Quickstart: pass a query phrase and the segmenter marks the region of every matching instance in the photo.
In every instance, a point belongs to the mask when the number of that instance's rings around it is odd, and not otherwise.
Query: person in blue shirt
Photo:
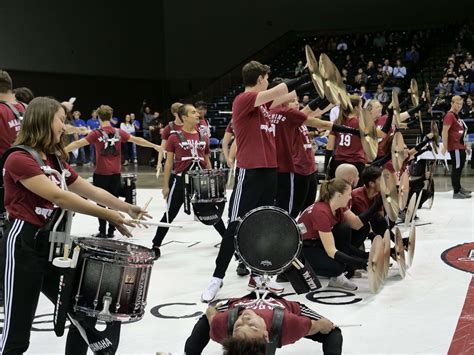
[[[134,113],[130,113],[131,120],[132,124],[135,128],[135,133],[132,135],[137,135],[137,131],[138,133],[141,129],[141,125],[139,120],[137,120]],[[137,164],[137,158],[136,145],[134,144],[132,145],[133,153],[133,158],[134,164]]]
[[[81,112],[77,110],[73,112],[73,118],[72,124],[76,127],[86,127],[86,125],[85,121],[80,118],[81,116]],[[74,162],[81,164],[87,163],[84,147],[79,148],[79,149],[77,157],[73,155],[72,154],[73,159],[73,163]],[[74,134],[74,140],[76,140],[80,139],[84,137],[84,135],[78,134]]]
[[[91,118],[87,120],[87,126],[90,130],[94,130],[99,128],[100,126],[100,122],[97,116],[96,110],[92,110],[91,117]],[[95,164],[96,159],[95,154],[95,145],[91,144],[93,145],[89,145],[90,150],[89,151],[89,159],[91,164]]]

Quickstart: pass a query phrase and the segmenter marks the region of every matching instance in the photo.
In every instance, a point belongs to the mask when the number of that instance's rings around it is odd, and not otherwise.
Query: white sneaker
[[[328,287],[336,288],[340,288],[346,290],[354,291],[358,289],[357,285],[348,279],[342,274],[336,277],[331,277],[329,280]]]
[[[221,288],[223,284],[223,280],[219,278],[213,277],[207,287],[202,294],[201,297],[202,302],[204,302],[208,303],[214,300],[220,288]]]
[[[273,280],[272,280],[266,284],[266,288],[271,292],[277,294],[277,295],[283,293],[284,289],[284,287],[279,283]],[[262,281],[262,277],[260,276],[254,275],[250,275],[248,286],[249,290],[253,290],[257,287],[261,287]]]

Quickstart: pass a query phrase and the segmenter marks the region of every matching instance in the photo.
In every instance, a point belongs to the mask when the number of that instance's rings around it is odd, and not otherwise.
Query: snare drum
[[[73,242],[81,247],[77,266],[77,270],[71,302],[73,310],[104,321],[127,321],[132,322],[140,320],[144,314],[149,282],[154,259],[154,254],[151,250],[141,246],[113,240],[101,240],[93,238],[76,238]]]
[[[212,169],[221,169],[226,167],[226,163],[224,155],[222,151],[222,149],[211,149],[210,152],[209,157],[211,164]]]
[[[122,174],[121,177],[121,183],[120,196],[125,198],[125,201],[131,204],[136,205],[136,178],[137,180],[136,174],[128,173],[126,174]]]
[[[264,206],[252,210],[246,214],[237,227],[235,238],[235,248],[237,253],[247,267],[256,272],[268,275],[273,275],[278,274],[286,270],[300,253],[302,246],[302,241],[300,229],[293,218],[284,210],[276,207],[268,206]]]
[[[225,201],[226,191],[227,175],[228,169],[214,169],[212,170],[193,170],[187,172],[190,180],[191,194],[190,193],[192,203],[200,202],[198,203],[218,202]]]

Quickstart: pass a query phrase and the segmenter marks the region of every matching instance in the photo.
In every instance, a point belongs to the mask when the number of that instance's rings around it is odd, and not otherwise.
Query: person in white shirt
[[[131,155],[136,154],[136,147],[134,147],[135,144],[131,142],[125,142],[124,144],[123,142],[124,153],[125,159],[123,163],[125,166],[129,164],[129,162],[136,161],[136,155],[134,156]],[[120,123],[120,128],[130,134],[130,135],[135,136],[136,133],[134,124],[132,122],[130,114],[126,114],[124,122]]]

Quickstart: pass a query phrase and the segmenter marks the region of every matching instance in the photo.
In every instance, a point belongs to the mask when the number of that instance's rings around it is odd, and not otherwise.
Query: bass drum
[[[260,274],[273,275],[279,274],[289,268],[294,260],[300,253],[302,246],[302,241],[300,229],[293,218],[285,211],[279,208],[271,206],[264,206],[252,210],[246,214],[239,224],[237,228],[234,242],[236,251],[245,265],[253,271]]]

